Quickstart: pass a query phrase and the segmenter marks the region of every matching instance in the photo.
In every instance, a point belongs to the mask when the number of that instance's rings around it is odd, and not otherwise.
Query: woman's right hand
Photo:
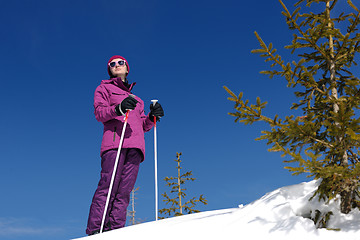
[[[117,104],[117,108],[123,116],[124,115],[125,115],[128,109],[129,110],[134,110],[138,101],[134,98],[131,96],[130,96],[126,98],[118,105]]]

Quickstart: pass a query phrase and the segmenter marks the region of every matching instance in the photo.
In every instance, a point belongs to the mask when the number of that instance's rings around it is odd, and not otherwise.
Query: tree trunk
[[[331,95],[332,99],[336,100],[338,99],[338,95],[336,78],[336,74],[334,48],[334,43],[333,38],[330,34],[329,39],[330,60],[328,61],[330,73]],[[354,191],[351,187],[351,185],[344,180],[341,180],[345,182],[343,182],[342,187],[343,191],[341,193],[341,200],[340,209],[342,213],[346,214],[350,212],[352,208],[352,204],[354,199]],[[331,28],[332,26],[330,15],[330,0],[326,1],[326,11],[328,22],[328,27]],[[342,158],[339,165],[348,166],[348,157],[346,148],[343,153]],[[333,103],[333,109],[334,113],[338,113],[340,109],[339,105],[337,103]],[[342,142],[343,138],[339,137],[337,141]],[[339,122],[335,122],[335,126],[339,126]]]
[[[329,39],[329,45],[330,55],[331,59],[329,61],[330,75],[331,93],[331,97],[336,100],[338,99],[338,95],[336,79],[335,59],[334,58],[334,45],[333,38],[330,34]],[[326,6],[326,10],[328,21],[328,27],[331,28],[332,26],[330,15],[330,1],[327,1]],[[348,165],[348,156],[345,148],[341,162],[341,165]],[[333,109],[334,113],[338,113],[339,111],[339,105],[336,103],[333,104]],[[343,137],[339,137],[339,142],[341,142]],[[336,126],[339,126],[339,123],[335,123]]]
[[[181,188],[181,182],[180,163],[179,154],[178,157],[178,189],[179,205],[179,210],[181,215],[183,214],[182,211],[183,208],[182,203]]]

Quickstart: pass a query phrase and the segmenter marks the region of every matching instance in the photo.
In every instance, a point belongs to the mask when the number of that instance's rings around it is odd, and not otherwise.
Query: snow
[[[315,191],[319,183],[319,179],[294,185],[280,188],[245,206],[241,205],[237,208],[228,209],[204,212],[176,217],[162,220],[135,225],[91,236],[80,238],[78,240],[146,239],[156,239],[160,240],[177,239],[240,239],[293,240],[297,239],[308,240],[316,239],[337,240],[343,239],[350,240],[360,240],[360,214],[359,210],[354,210],[346,215],[341,213],[339,209],[339,200],[332,201],[327,205],[315,198],[312,201],[308,201]],[[315,210],[319,210],[322,212],[332,211],[333,215],[330,219],[328,228],[341,230],[316,229],[313,221],[309,219],[311,210],[314,216]]]

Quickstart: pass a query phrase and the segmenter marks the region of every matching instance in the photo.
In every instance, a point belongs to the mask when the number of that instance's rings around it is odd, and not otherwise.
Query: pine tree
[[[131,217],[130,218],[128,221],[129,221],[129,225],[134,225],[139,223],[140,222],[136,220],[135,217],[136,210],[135,209],[135,198],[136,200],[135,195],[137,190],[138,192],[139,188],[138,186],[136,189],[134,188],[131,193],[130,199],[130,203],[132,203],[128,206],[132,209],[127,211],[127,216]]]
[[[181,161],[180,157],[183,153],[176,153],[177,160],[173,160],[177,162],[177,177],[167,177],[164,179],[167,183],[167,184],[171,189],[170,193],[175,194],[175,198],[171,198],[166,192],[161,195],[166,199],[162,200],[167,204],[171,203],[171,208],[164,208],[159,210],[159,214],[165,214],[169,216],[179,216],[181,215],[195,213],[200,211],[195,209],[196,204],[200,202],[207,206],[207,200],[201,194],[199,198],[194,197],[187,201],[185,201],[186,193],[185,194],[186,189],[181,187],[188,181],[193,181],[196,179],[192,177],[192,171],[181,174],[182,167],[180,165]]]
[[[278,115],[271,117],[263,116],[262,111],[267,103],[257,98],[256,104],[249,104],[249,100],[243,100],[243,93],[236,95],[226,87],[224,87],[232,97],[228,99],[235,102],[235,112],[229,114],[235,117],[237,121],[249,124],[260,121],[266,122],[269,126],[270,130],[261,131],[263,135],[256,140],[267,140],[270,150],[283,152],[283,156],[290,156],[290,160],[283,161],[290,164],[285,167],[295,175],[305,173],[316,179],[321,179],[321,183],[314,195],[326,201],[336,198],[341,200],[341,213],[348,213],[354,208],[360,208],[359,187],[360,165],[359,161],[360,125],[359,111],[360,107],[360,80],[352,73],[357,65],[355,56],[360,52],[360,34],[358,30],[360,11],[350,0],[347,1],[347,12],[342,12],[345,8],[339,9],[339,4],[337,0],[298,0],[295,4],[295,10],[290,12],[285,4],[279,0],[284,10],[281,14],[285,15],[287,25],[293,33],[292,43],[286,47],[296,59],[286,63],[271,43],[267,46],[256,31],[255,34],[262,48],[251,51],[259,54],[271,63],[271,69],[260,73],[267,74],[271,78],[277,76],[286,78],[288,88],[296,88],[295,95],[299,100],[290,107],[296,112],[300,112],[299,116],[287,116],[281,120]]]

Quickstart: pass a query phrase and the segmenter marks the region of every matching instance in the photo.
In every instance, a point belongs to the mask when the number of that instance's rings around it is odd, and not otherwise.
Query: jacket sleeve
[[[116,111],[115,110],[115,106],[111,106],[110,103],[110,97],[106,89],[105,89],[101,86],[100,86],[95,90],[94,103],[94,110],[95,118],[100,122],[106,122],[113,119],[117,117]]]
[[[154,125],[153,119],[152,121],[149,116],[149,115],[150,114],[146,115],[145,116],[144,109],[141,114],[141,116],[143,120],[143,128],[144,132],[147,132],[151,130],[151,129]]]

